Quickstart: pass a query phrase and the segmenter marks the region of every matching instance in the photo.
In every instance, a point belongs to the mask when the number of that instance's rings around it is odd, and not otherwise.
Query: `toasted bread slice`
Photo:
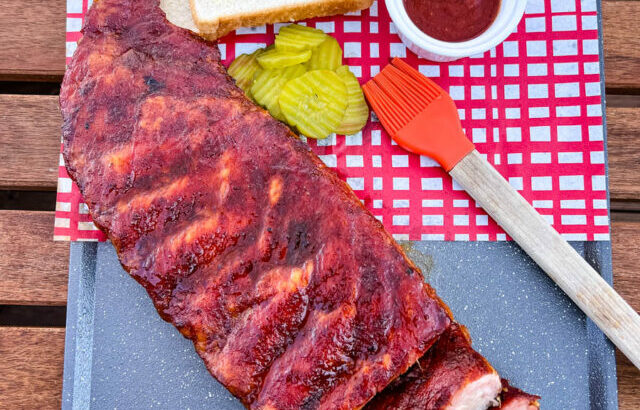
[[[194,21],[192,15],[189,0],[160,0],[160,7],[165,12],[167,20],[171,23],[199,34],[199,30]]]
[[[168,21],[175,25],[189,30],[209,40],[215,40],[216,38],[200,31],[196,25],[193,19],[189,0],[160,0],[160,7],[165,13]]]
[[[208,38],[219,38],[240,27],[248,27],[280,22],[291,22],[308,18],[342,14],[367,8],[371,6],[374,0],[263,0],[257,1],[235,0],[190,0],[193,17],[196,25],[201,32],[206,33]]]

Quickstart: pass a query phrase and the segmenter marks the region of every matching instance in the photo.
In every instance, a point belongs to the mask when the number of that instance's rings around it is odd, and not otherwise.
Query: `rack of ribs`
[[[210,373],[249,408],[272,409],[316,408],[325,409],[359,409],[407,370],[439,340],[437,352],[450,357],[460,328],[452,324],[452,314],[427,284],[417,268],[347,186],[285,126],[246,98],[223,68],[217,46],[168,23],[156,0],[100,0],[88,11],[81,40],[65,76],[60,97],[63,125],[64,157],[67,170],[80,189],[95,224],[108,235],[125,270],[146,289],[161,317],[191,340]],[[498,377],[494,370],[477,354],[491,380]],[[446,394],[455,396],[457,386],[451,385]]]
[[[412,365],[450,325],[449,312],[401,249],[346,185],[330,170],[287,127],[250,102],[232,81],[221,64],[218,47],[168,23],[156,0],[99,0],[88,12],[81,40],[63,81],[60,100],[63,119],[63,153],[68,172],[80,189],[96,225],[108,235],[125,270],[146,288],[161,317],[175,325],[184,336],[191,339],[210,372],[249,408],[359,408]]]

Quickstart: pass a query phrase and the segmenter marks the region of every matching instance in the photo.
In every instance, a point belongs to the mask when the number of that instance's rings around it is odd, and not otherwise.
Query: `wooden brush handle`
[[[624,300],[546,221],[477,151],[473,150],[450,171],[451,175],[554,281],[636,366],[640,369],[640,316]]]

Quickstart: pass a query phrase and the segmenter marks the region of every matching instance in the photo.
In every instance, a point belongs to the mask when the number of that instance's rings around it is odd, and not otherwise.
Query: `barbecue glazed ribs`
[[[155,0],[99,0],[88,13],[81,40],[62,84],[60,101],[63,118],[64,159],[69,173],[78,185],[97,226],[109,235],[124,268],[147,290],[162,318],[174,324],[186,338],[191,339],[210,372],[249,408],[359,408],[412,365],[450,325],[450,313],[380,223],[366,211],[350,189],[283,125],[248,100],[225,72],[216,46],[168,23]]]
[[[430,410],[450,409],[483,410],[492,405],[498,405],[496,398],[502,389],[501,379],[485,358],[471,348],[471,342],[466,329],[454,322],[428,352],[405,374],[391,383],[382,393],[378,395],[366,406],[364,410],[411,410],[415,409]]]
[[[500,397],[501,404],[500,409],[505,410],[538,410],[540,407],[539,402],[540,396],[530,394],[523,391],[510,385],[507,380],[502,379],[503,390]]]
[[[408,372],[392,382],[379,394],[365,406],[365,410],[484,410],[491,406],[495,409],[512,410],[538,410],[540,397],[526,393],[509,385],[507,380],[501,379],[488,361],[472,348],[471,340],[465,327],[454,322],[449,327],[427,353],[417,361]]]

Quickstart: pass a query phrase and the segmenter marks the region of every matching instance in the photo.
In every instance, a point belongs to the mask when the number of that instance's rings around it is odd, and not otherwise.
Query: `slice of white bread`
[[[168,21],[175,25],[189,30],[209,40],[214,40],[217,38],[200,31],[196,25],[191,11],[190,0],[160,0],[160,7],[165,13]]]
[[[208,38],[219,38],[240,27],[248,27],[280,22],[291,22],[308,18],[342,14],[367,8],[371,6],[374,0],[239,0],[190,0],[193,17],[196,25],[200,31],[206,34]]]
[[[160,0],[160,7],[165,12],[167,20],[173,24],[192,31],[196,33],[200,33],[193,19],[190,6],[189,0]]]

